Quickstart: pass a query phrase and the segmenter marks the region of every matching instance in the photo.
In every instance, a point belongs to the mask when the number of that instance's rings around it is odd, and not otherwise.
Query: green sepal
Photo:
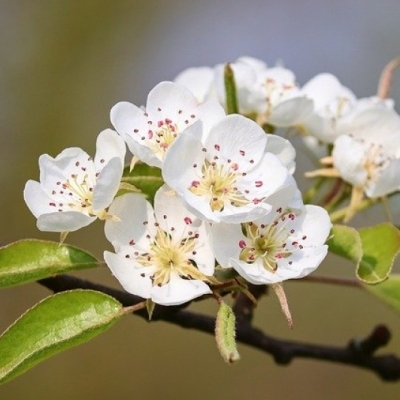
[[[225,362],[232,363],[239,360],[240,356],[237,350],[235,338],[235,321],[236,319],[232,309],[225,303],[221,299],[219,309],[217,314],[215,332],[215,336],[217,344],[218,349]]]
[[[26,312],[0,336],[0,384],[11,380],[42,361],[65,350],[88,341],[109,328],[124,314],[122,305],[113,298],[100,292],[88,290],[75,290],[57,294],[44,299]]]
[[[41,279],[61,273],[89,268],[93,268],[101,265],[96,258],[87,252],[73,246],[62,244],[56,242],[31,239],[25,239],[10,244],[0,248],[0,287],[6,287],[25,283]]]

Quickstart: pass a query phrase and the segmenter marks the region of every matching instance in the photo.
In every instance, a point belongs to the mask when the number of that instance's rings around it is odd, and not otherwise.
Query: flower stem
[[[350,208],[350,206],[348,206],[333,212],[330,214],[330,218],[332,222],[337,222],[343,220],[346,216]],[[373,198],[375,199],[365,199],[359,202],[357,206],[356,208],[355,206],[354,212],[357,212],[363,210],[376,203],[376,202],[380,200],[377,198]]]
[[[139,303],[138,303],[131,306],[125,307],[123,308],[123,312],[124,314],[128,314],[133,313],[146,307],[146,302],[144,301]]]

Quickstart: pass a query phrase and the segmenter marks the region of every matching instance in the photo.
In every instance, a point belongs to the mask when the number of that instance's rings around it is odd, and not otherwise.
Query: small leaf
[[[234,74],[233,70],[230,64],[226,64],[224,70],[224,81],[226,96],[226,104],[227,114],[234,114],[239,112],[238,106],[236,86]]]
[[[140,190],[146,197],[148,199],[152,201],[156,192],[164,183],[161,174],[161,170],[156,167],[152,167],[138,161],[135,165],[132,171],[130,171],[130,167],[126,167],[124,170],[122,180],[122,184],[127,183],[132,185],[136,188]],[[118,193],[122,195],[122,192]]]
[[[221,355],[226,362],[232,363],[240,359],[240,356],[238,352],[236,347],[235,334],[235,316],[231,308],[221,300],[220,307],[217,314],[216,323],[215,334],[217,345]]]
[[[391,307],[400,314],[400,274],[391,274],[387,280],[376,285],[363,285],[362,287],[370,293],[374,295]]]
[[[99,292],[88,290],[75,290],[57,294],[49,297],[37,304],[23,315],[0,336],[0,384],[9,381],[47,358],[67,349],[90,340],[110,327],[124,314],[121,304],[111,297]]]
[[[362,249],[362,244],[360,236],[356,229],[348,226],[340,225],[335,224],[332,228],[331,233],[332,236],[327,243],[331,252],[338,255],[350,260],[354,262],[358,265],[362,257],[363,252]]]
[[[357,271],[357,275],[359,279],[368,284],[376,284],[387,279],[390,273],[394,260],[400,250],[400,232],[396,227],[389,223],[383,223],[372,227],[364,228],[359,231],[362,242],[363,252],[363,256]]]
[[[0,248],[0,287],[5,287],[29,282],[69,271],[96,267],[100,264],[92,255],[82,250],[75,247],[54,242],[31,239],[25,239],[10,244]]]

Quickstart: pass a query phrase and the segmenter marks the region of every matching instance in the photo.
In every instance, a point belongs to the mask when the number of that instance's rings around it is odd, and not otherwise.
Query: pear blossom
[[[234,223],[254,220],[268,213],[272,209],[268,202],[268,197],[287,184],[290,173],[288,167],[294,168],[293,161],[295,153],[289,142],[272,135],[266,135],[260,126],[251,120],[240,115],[229,115],[213,126],[210,131],[205,131],[200,120],[187,129],[174,143],[166,155],[162,172],[164,180],[177,194],[188,209],[201,219],[211,222],[221,222]],[[269,151],[269,144],[272,151],[276,149],[277,155]]]
[[[332,227],[328,214],[323,208],[312,205],[301,206],[301,201],[298,197],[291,205],[278,205],[280,200],[285,204],[285,194],[281,199],[275,195],[273,210],[267,215],[255,221],[242,224],[216,224],[211,227],[210,236],[217,261],[225,268],[233,268],[247,281],[254,284],[275,284],[285,280],[302,278],[315,270],[325,258],[328,249],[325,242]]]
[[[241,57],[230,65],[234,73],[239,110],[241,114],[250,116],[255,119],[261,124],[267,123],[279,127],[287,127],[295,125],[306,117],[312,110],[312,101],[303,94],[297,84],[293,72],[280,66],[270,68],[261,60],[251,57]],[[224,63],[214,66],[214,80],[211,76],[212,69],[204,67],[190,68],[180,73],[174,80],[192,90],[200,102],[206,99],[217,99],[225,108],[226,98],[224,79]]]
[[[40,176],[40,182],[30,180],[25,184],[24,197],[26,204],[37,219],[37,226],[41,231],[64,232],[74,231],[88,225],[97,218],[102,219],[112,218],[107,209],[118,190],[124,167],[124,158],[126,149],[125,144],[118,134],[110,129],[101,132],[97,138],[96,153],[94,159],[80,148],[68,148],[63,151],[55,158],[45,154],[39,158]]]
[[[346,87],[342,85],[334,75],[327,73],[323,73],[317,75],[304,85],[301,90],[303,94],[314,102],[314,111],[311,113],[298,124],[305,133],[315,137],[325,143],[332,143],[340,133],[347,133],[339,128],[341,119],[349,113],[355,105],[357,101],[356,97],[352,91]]]
[[[353,129],[349,134],[340,136],[335,140],[332,154],[333,158],[333,165],[344,180],[359,188],[370,198],[381,197],[394,192],[400,189],[400,117],[392,108],[378,107],[368,108],[358,114],[353,121]]]
[[[257,114],[256,120],[261,124],[269,124],[278,127],[286,127],[293,126],[310,114],[313,108],[312,101],[305,96],[300,89],[296,81],[294,73],[290,70],[279,65],[271,67],[259,60],[251,57],[242,57],[237,60],[236,66],[244,65],[253,69],[256,76],[256,85],[254,90],[254,84],[247,85],[247,90],[253,93],[253,97],[262,100],[258,102],[258,109],[253,109]],[[235,72],[235,64],[233,66]]]
[[[199,119],[202,119],[205,125],[213,124],[225,115],[223,108],[215,101],[204,102],[200,105],[193,94],[183,86],[170,82],[161,82],[149,92],[146,107],[139,107],[128,102],[118,102],[111,110],[110,119],[116,130],[126,142],[130,150],[137,158],[151,166],[161,167],[166,153],[169,147],[173,142],[186,128]]]
[[[124,288],[129,292],[146,299],[151,299],[156,303],[164,305],[175,305],[184,303],[203,295],[211,293],[208,284],[214,272],[214,256],[209,244],[204,223],[184,208],[177,196],[173,195],[168,187],[165,185],[156,192],[154,203],[154,211],[148,201],[142,196],[136,193],[123,195],[115,199],[110,208],[110,212],[117,216],[119,220],[107,220],[105,224],[105,233],[107,238],[113,245],[116,253],[106,251],[103,256],[108,266]]]

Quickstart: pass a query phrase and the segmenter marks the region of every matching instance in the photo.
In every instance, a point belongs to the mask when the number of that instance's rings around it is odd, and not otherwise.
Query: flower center
[[[188,279],[196,279],[204,281],[209,279],[199,271],[195,263],[191,258],[196,253],[195,248],[197,244],[198,235],[194,234],[179,241],[174,241],[170,235],[157,227],[157,232],[150,246],[150,251],[141,254],[137,254],[136,260],[142,265],[146,267],[152,267],[151,279],[154,285],[162,286],[166,284],[170,281],[172,275],[175,274]]]
[[[363,166],[367,173],[367,181],[374,182],[378,178],[382,169],[386,168],[390,161],[391,161],[391,157],[385,154],[382,149],[382,146],[378,144],[372,143],[367,149],[363,162]]]
[[[57,181],[48,196],[55,200],[53,200],[48,204],[55,208],[58,212],[67,211],[77,211],[89,216],[94,216],[92,208],[93,190],[95,183],[95,176],[94,176],[86,171],[94,170],[94,165],[86,165],[81,168],[79,160],[75,165],[81,169],[80,173],[71,173],[69,177],[64,181]]]
[[[351,99],[348,97],[343,95],[338,97],[333,102],[327,105],[322,113],[324,117],[332,119],[332,122],[335,123],[337,119],[341,118],[350,111],[351,107]]]
[[[57,181],[48,196],[54,199],[48,204],[53,207],[59,212],[68,211],[72,211],[79,212],[92,217],[96,216],[98,218],[103,220],[111,218],[117,220],[115,216],[110,215],[106,210],[101,210],[97,212],[93,212],[93,191],[99,172],[95,173],[95,166],[92,158],[90,156],[85,162],[81,161],[76,161],[74,170],[65,181]],[[106,160],[102,159],[99,163],[104,164]]]
[[[244,224],[244,230],[245,234],[248,239],[247,244],[243,239],[239,243],[239,247],[242,248],[239,259],[247,263],[253,263],[258,259],[260,259],[264,268],[272,272],[276,271],[278,267],[278,260],[290,257],[295,249],[304,247],[297,241],[289,239],[295,233],[295,229],[290,227],[291,223],[296,219],[296,215],[290,212],[282,213],[281,209],[278,210],[279,216],[269,225],[250,223]],[[302,240],[306,240],[306,236],[303,236]],[[288,264],[293,264],[290,260]]]
[[[158,121],[157,126],[158,129],[154,131],[149,129],[148,136],[149,142],[149,146],[157,157],[161,160],[163,160],[166,151],[178,135],[178,130],[177,125],[172,123],[170,119],[166,118],[166,119]]]
[[[82,212],[88,215],[93,215],[92,209],[93,187],[94,185],[88,181],[88,174],[80,175],[72,174],[70,179],[62,184],[62,188],[65,189],[70,197],[68,204],[71,210],[76,211]]]
[[[287,96],[292,90],[296,89],[295,84],[291,83],[287,83],[283,84],[278,82],[272,78],[267,78],[265,82],[266,94],[267,110],[267,114],[269,114],[274,106],[282,100],[284,96]]]
[[[228,165],[218,164],[205,160],[201,170],[201,176],[199,180],[192,181],[191,185],[188,189],[194,194],[200,196],[210,196],[209,204],[212,211],[223,211],[226,201],[237,207],[243,206],[249,203],[249,200],[245,198],[236,186],[237,178],[241,175],[235,171],[235,165]]]

